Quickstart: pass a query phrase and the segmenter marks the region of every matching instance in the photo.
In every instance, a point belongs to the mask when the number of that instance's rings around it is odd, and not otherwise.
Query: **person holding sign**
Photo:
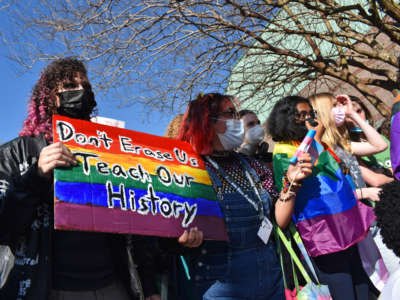
[[[205,162],[222,211],[230,240],[229,242],[206,241],[192,253],[189,263],[191,276],[194,280],[195,292],[198,299],[215,299],[221,297],[225,299],[284,299],[283,292],[282,276],[274,242],[270,235],[272,228],[271,218],[274,218],[279,226],[284,227],[289,223],[292,214],[295,191],[279,194],[275,192],[271,171],[260,161],[250,156],[244,156],[233,151],[242,144],[244,135],[243,123],[235,107],[235,99],[230,96],[214,93],[199,95],[195,100],[191,101],[184,115],[177,139],[189,142],[197,153],[204,156]],[[299,186],[303,179],[311,173],[311,157],[307,154],[302,154],[298,163],[290,167],[287,173],[287,179]]]
[[[53,62],[45,68],[34,88],[29,104],[28,116],[18,138],[0,147],[0,244],[10,246],[15,257],[15,264],[0,292],[0,299],[42,300],[63,299],[112,299],[125,300],[142,299],[140,283],[136,273],[130,253],[129,239],[123,235],[89,232],[53,230],[53,170],[57,168],[68,167],[77,165],[77,161],[68,148],[60,142],[53,144],[52,123],[52,116],[56,114],[88,121],[96,105],[93,93],[87,75],[87,70],[81,61],[71,58],[65,58]],[[193,229],[182,235],[179,241],[184,245],[190,247],[198,246],[202,242],[201,233]]]
[[[364,261],[365,247],[370,226],[375,218],[372,208],[363,204],[356,196],[355,186],[350,174],[348,162],[350,154],[343,149],[360,151],[360,144],[349,145],[335,125],[340,119],[344,123],[345,116],[335,118],[332,99],[320,96],[314,97],[311,103],[308,99],[297,96],[290,96],[282,99],[275,104],[268,121],[268,130],[276,144],[273,155],[274,176],[278,185],[280,177],[290,165],[290,161],[310,128],[316,131],[314,138],[322,148],[313,167],[313,175],[304,179],[296,197],[293,218],[308,253],[313,258],[321,284],[328,284],[333,299],[368,299],[370,286],[368,275],[375,280],[374,284],[381,289],[386,279],[386,270],[380,257],[375,261]],[[346,115],[355,115],[348,106]],[[370,267],[364,271],[362,260]],[[372,153],[373,144],[368,150]],[[374,251],[375,247],[368,250]],[[357,116],[353,117],[358,120]]]

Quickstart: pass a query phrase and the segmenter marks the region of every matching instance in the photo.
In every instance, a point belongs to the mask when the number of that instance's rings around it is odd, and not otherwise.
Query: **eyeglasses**
[[[226,119],[239,119],[239,113],[234,109],[232,108],[225,111],[220,112],[214,115],[213,118],[217,118],[218,120],[218,117],[222,117]]]
[[[295,118],[299,120],[305,120],[309,118],[315,118],[317,116],[317,112],[315,110],[307,111],[303,110],[295,113]]]

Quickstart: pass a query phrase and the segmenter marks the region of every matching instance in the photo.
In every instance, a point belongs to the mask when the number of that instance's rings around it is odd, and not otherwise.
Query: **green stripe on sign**
[[[128,178],[116,177],[109,175],[103,175],[98,172],[94,166],[90,166],[90,176],[85,175],[83,172],[82,165],[67,169],[56,169],[54,174],[57,181],[90,183],[99,184],[105,184],[109,179],[115,187],[116,186],[123,182],[126,188],[133,187],[146,190],[147,188],[148,182],[143,183],[139,180],[135,180],[128,175]],[[181,187],[173,182],[168,186],[162,184],[156,175],[149,175],[152,181],[151,183],[156,191],[175,194],[187,198],[201,198],[216,201],[216,195],[214,189],[210,186],[194,182],[190,182],[190,187]]]

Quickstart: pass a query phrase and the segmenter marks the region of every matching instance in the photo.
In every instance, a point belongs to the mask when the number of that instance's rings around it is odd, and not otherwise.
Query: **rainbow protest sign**
[[[54,142],[61,141],[72,151],[79,161],[79,165],[69,168],[57,168],[54,173],[55,181],[55,229],[61,229],[124,233],[176,237],[182,234],[183,230],[196,226],[203,231],[205,239],[228,240],[222,214],[202,158],[193,152],[190,144],[176,140],[59,116],[53,116]]]

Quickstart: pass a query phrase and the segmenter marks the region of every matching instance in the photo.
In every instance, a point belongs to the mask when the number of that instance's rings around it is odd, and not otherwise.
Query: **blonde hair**
[[[167,128],[164,135],[166,137],[172,138],[176,139],[178,134],[181,123],[183,119],[183,114],[179,114],[173,119],[172,119]]]
[[[342,126],[338,128],[335,123],[332,111],[333,106],[335,98],[332,94],[326,93],[322,93],[311,96],[309,99],[313,107],[317,112],[318,119],[323,125],[325,128],[325,130],[321,140],[333,149],[337,146],[342,147],[345,151],[351,152],[351,147],[349,134],[346,126]]]

